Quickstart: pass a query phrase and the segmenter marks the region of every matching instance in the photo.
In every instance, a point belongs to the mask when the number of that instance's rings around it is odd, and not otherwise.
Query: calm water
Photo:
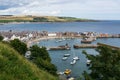
[[[64,23],[34,23],[18,24],[10,24],[0,25],[0,31],[4,31],[13,30],[18,31],[29,30],[34,31],[32,30],[37,31],[41,31],[45,30],[49,32],[54,32],[61,31],[59,32],[71,31],[78,32],[91,31],[95,32],[110,33],[118,33],[116,34],[120,33],[120,21],[107,21],[109,22],[105,21],[107,22],[80,22]],[[50,47],[53,46],[65,45],[67,43],[71,46],[71,50],[63,50],[53,51],[49,51],[49,53],[52,59],[52,63],[56,65],[58,70],[59,71],[63,71],[67,68],[72,70],[72,76],[73,76],[77,77],[81,75],[84,70],[87,70],[88,72],[88,67],[86,65],[86,60],[87,60],[84,54],[82,54],[82,50],[86,50],[88,53],[89,54],[95,54],[93,55],[99,54],[93,49],[73,49],[73,45],[76,44],[82,44],[80,43],[81,39],[77,39],[65,40],[61,42],[56,43],[56,39],[52,39],[54,40],[50,40],[46,41],[47,40],[42,41],[37,45],[42,46]],[[120,38],[111,38],[107,39],[98,39],[94,42],[91,44],[96,44],[97,42],[101,42],[116,46],[120,47]],[[72,62],[73,55],[74,54],[80,57],[80,59],[76,64],[72,66],[73,65],[70,65],[71,60]],[[62,58],[64,54],[68,53],[72,55],[67,59],[69,60],[63,61],[62,62]]]
[[[34,23],[18,24],[10,24],[0,25],[0,30],[14,30],[18,31],[29,30],[33,31],[31,30],[41,31],[45,30],[50,32],[61,31],[63,32],[68,31],[82,32],[87,31],[103,32],[104,33],[119,33],[120,31],[120,21],[107,21],[103,22],[74,22],[68,23],[70,22],[66,23]]]
[[[65,50],[49,51],[49,52],[52,59],[52,63],[56,65],[58,70],[59,71],[63,71],[68,68],[69,69],[73,70],[72,71],[72,74],[71,75],[75,77],[79,77],[83,72],[85,70],[89,72],[88,67],[86,65],[86,60],[87,60],[84,54],[81,53],[83,52],[81,51],[86,50],[88,54],[90,54],[97,55],[98,53],[93,49],[74,49],[73,46],[75,44],[82,44],[80,43],[81,39],[77,39],[65,40],[61,42],[56,43],[57,39],[51,39],[53,40],[48,40],[40,41],[39,46],[44,46],[48,47],[55,46],[63,45],[67,43],[69,44],[70,47],[71,45],[71,50]],[[96,44],[98,42],[106,43],[107,44],[114,45],[120,47],[120,39],[118,38],[111,38],[107,39],[103,38],[105,39],[98,39],[91,44]],[[70,63],[72,60],[74,53],[75,55],[80,57],[80,60],[78,61],[77,62],[75,65],[71,65]],[[71,54],[71,56],[65,61],[62,60],[64,54]]]

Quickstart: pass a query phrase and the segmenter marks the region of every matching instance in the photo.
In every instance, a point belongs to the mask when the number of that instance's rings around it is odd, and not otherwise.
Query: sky
[[[70,17],[85,18],[89,19],[106,20],[120,20],[120,0],[0,0],[0,15],[31,15],[48,16],[66,16]]]

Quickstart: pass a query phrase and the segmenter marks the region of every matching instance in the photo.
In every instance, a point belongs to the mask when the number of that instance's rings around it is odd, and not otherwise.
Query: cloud
[[[25,1],[21,0],[0,0],[0,15],[7,14],[13,14],[17,15],[21,14],[38,15],[53,15],[58,16],[56,15],[61,16],[71,16],[87,18],[91,18],[95,19],[97,18],[101,19],[105,19],[105,15],[106,16],[109,16],[107,17],[106,18],[109,18],[110,15],[110,18],[116,18],[115,13],[116,14],[120,14],[120,8],[119,3],[120,5],[120,0],[23,0]],[[120,16],[118,15],[118,17],[117,18],[120,19]]]
[[[55,11],[52,11],[51,14],[54,15],[61,13],[61,11],[59,10]]]
[[[20,0],[17,2],[20,4],[18,4],[17,3],[15,0],[15,3],[14,1],[12,5],[14,5],[13,7],[9,7],[8,9],[0,10],[0,14],[27,14],[25,15],[29,14],[34,15],[34,14],[41,15],[52,15],[60,13],[60,10],[57,9],[59,9],[57,5],[51,5],[51,3],[57,2],[55,0],[51,1],[46,0],[46,1],[32,0],[31,1],[29,0],[30,2],[27,3],[27,0],[24,1],[26,2],[22,2],[22,0]],[[10,6],[12,6],[8,4],[5,4],[3,5]],[[6,0],[4,3],[7,2]],[[16,6],[15,5],[17,4],[18,5]]]

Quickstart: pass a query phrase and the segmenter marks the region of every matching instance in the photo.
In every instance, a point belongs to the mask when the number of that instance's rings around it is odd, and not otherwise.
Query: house
[[[55,33],[48,33],[48,37],[56,37],[58,35]]]
[[[20,40],[20,36],[17,36],[13,34],[11,38],[11,40],[18,39]]]
[[[8,37],[4,37],[3,41],[9,41],[9,38]]]

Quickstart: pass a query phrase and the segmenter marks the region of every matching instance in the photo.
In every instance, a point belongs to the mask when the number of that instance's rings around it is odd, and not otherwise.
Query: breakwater
[[[102,46],[107,46],[113,49],[119,49],[120,51],[120,47],[118,47],[106,44],[102,43],[97,43],[97,45]]]
[[[97,48],[98,46],[99,45],[91,44],[79,44],[81,45],[76,44],[78,45],[73,45],[73,47],[77,49],[80,48]]]
[[[78,45],[78,44],[72,46],[76,49],[81,48],[97,48],[99,46],[107,46],[113,49],[119,49],[120,51],[120,47],[115,46],[103,43],[98,42],[97,44],[82,44]]]

